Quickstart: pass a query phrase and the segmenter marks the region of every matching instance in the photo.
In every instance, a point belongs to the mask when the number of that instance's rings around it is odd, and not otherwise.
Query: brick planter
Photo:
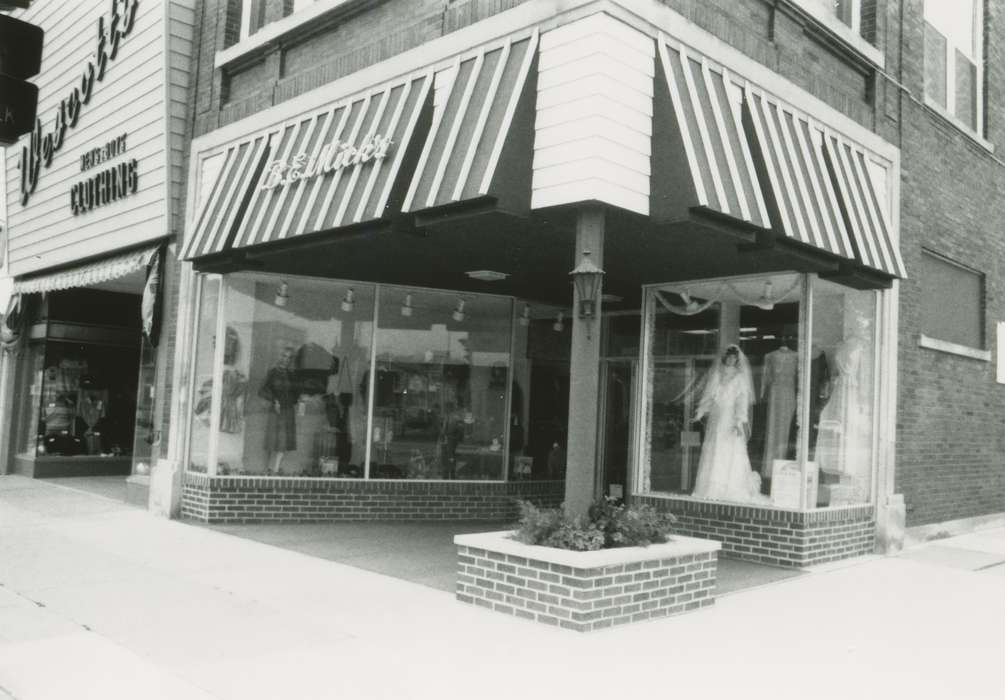
[[[458,554],[456,599],[507,614],[579,631],[588,631],[687,612],[713,604],[719,543],[676,535],[671,542],[647,547],[632,547],[586,552],[576,552],[523,544],[511,539],[509,531],[454,536]]]
[[[875,508],[871,505],[835,507],[802,512],[735,504],[705,502],[691,499],[656,496],[632,496],[633,503],[643,503],[674,514],[677,519],[676,530],[687,535],[721,541],[723,556],[790,568],[798,568],[873,553],[875,549]]]
[[[485,520],[514,521],[518,516],[518,500],[528,500],[544,507],[558,506],[564,497],[564,481],[514,481],[510,482],[378,480],[296,477],[216,476],[189,473],[184,476],[182,495],[182,516],[210,523],[294,522],[342,520]]]

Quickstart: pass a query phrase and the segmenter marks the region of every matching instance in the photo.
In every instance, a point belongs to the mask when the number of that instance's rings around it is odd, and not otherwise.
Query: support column
[[[579,303],[578,294],[574,291],[571,334],[569,412],[567,447],[567,463],[565,483],[565,509],[569,515],[584,515],[594,499],[597,467],[599,374],[601,322],[601,287],[598,291],[595,318],[590,321],[581,320],[578,313]],[[585,249],[590,251],[590,259],[603,269],[604,230],[605,226],[604,209],[600,206],[590,206],[579,210],[576,228],[575,254],[570,266],[570,270],[579,262]]]

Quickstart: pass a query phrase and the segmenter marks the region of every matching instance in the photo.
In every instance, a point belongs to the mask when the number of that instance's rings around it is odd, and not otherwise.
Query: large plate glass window
[[[639,485],[640,492],[685,495],[706,500],[794,509],[865,502],[869,500],[875,437],[875,295],[794,274],[775,275],[664,285],[648,289],[645,307],[642,434]],[[819,307],[811,333],[806,289],[813,283],[812,301]]]

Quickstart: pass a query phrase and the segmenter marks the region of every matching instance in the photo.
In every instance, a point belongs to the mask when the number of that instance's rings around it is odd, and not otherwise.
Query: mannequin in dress
[[[276,363],[268,372],[259,393],[270,405],[265,435],[265,450],[268,455],[265,473],[278,473],[286,452],[297,450],[296,437],[295,410],[299,395],[296,384],[296,379],[292,364],[295,350],[292,345],[284,346]]]
[[[858,314],[854,319],[852,335],[839,344],[834,353],[830,398],[821,411],[816,456],[820,469],[825,473],[842,477],[842,482],[849,482],[854,489],[856,501],[861,502],[868,499],[869,491],[871,430],[870,391],[866,378],[869,362],[869,318]]]
[[[747,443],[750,433],[750,409],[754,396],[750,367],[746,357],[737,345],[729,345],[721,357],[717,359],[706,376],[703,390],[695,420],[708,417],[695,485],[692,495],[701,498],[748,503],[767,503],[768,499],[760,493],[760,476],[752,470],[747,450]]]
[[[766,431],[761,471],[764,478],[772,478],[773,459],[786,459],[789,449],[790,432],[796,408],[798,361],[798,353],[789,347],[786,341],[780,347],[765,355],[760,398],[767,401]]]

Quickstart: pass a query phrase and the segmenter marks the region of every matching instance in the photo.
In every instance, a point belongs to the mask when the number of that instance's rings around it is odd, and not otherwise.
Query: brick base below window
[[[543,506],[558,506],[564,498],[564,481],[478,482],[371,481],[309,478],[215,477],[198,474],[185,474],[182,496],[182,516],[210,523],[293,522],[340,520],[486,520],[513,521],[518,517],[518,500],[527,500]]]
[[[711,503],[679,498],[652,496],[634,496],[633,502],[645,503],[674,514],[679,520],[674,532],[689,536],[712,539],[722,543],[722,553],[725,557],[793,568],[798,568],[873,553],[875,548],[875,510],[873,505],[854,506],[805,512],[797,512],[749,506]]]

